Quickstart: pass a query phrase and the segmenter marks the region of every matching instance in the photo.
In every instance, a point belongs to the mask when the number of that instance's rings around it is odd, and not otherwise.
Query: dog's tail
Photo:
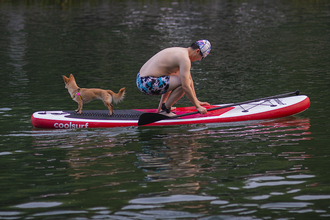
[[[124,87],[120,89],[118,93],[115,93],[111,90],[107,90],[108,93],[113,97],[113,101],[116,103],[117,103],[123,100],[125,95],[125,87]]]

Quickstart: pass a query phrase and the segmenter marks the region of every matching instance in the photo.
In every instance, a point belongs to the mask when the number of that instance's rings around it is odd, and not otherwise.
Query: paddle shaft
[[[152,123],[158,121],[168,119],[173,119],[186,116],[196,114],[200,112],[196,111],[194,112],[192,112],[178,115],[170,117],[168,116],[156,113],[145,113],[140,116],[138,123],[138,125],[144,125]],[[211,111],[226,108],[249,103],[254,102],[271,99],[283,97],[291,95],[299,95],[299,90],[294,91],[296,92],[291,92],[278,95],[271,96],[242,102],[239,102],[222,106],[207,109],[208,112]]]
[[[277,98],[292,95],[299,95],[299,90],[294,91],[296,92],[291,92],[278,95],[266,97],[264,98],[260,98],[252,100],[241,102],[239,102],[227,105],[216,107],[208,109],[207,110],[208,112],[211,111],[235,106],[249,103],[254,102],[260,101],[264,100]],[[193,112],[178,115],[168,118],[176,118],[191,115],[199,113],[200,112],[197,111]]]

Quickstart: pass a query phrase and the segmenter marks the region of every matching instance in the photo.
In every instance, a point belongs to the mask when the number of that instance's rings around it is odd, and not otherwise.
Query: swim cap
[[[204,58],[209,54],[211,49],[211,45],[209,41],[207,40],[199,40],[195,42],[197,43],[196,44],[199,46],[201,53],[202,57]]]

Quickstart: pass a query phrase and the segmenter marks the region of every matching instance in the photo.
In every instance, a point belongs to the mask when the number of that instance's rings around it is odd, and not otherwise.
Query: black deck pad
[[[70,113],[70,115],[64,117],[73,118],[91,119],[108,120],[138,120],[141,114],[145,113],[144,112],[133,110],[115,110],[113,115],[109,115],[109,111],[107,110],[84,110],[83,109],[82,114],[78,114],[74,111],[65,111],[66,113]]]

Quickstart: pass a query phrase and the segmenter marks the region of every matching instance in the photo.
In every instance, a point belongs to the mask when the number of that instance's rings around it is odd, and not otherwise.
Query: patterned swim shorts
[[[140,73],[137,74],[136,82],[138,89],[142,92],[148,95],[160,95],[166,93],[169,87],[169,84],[170,76],[166,76],[158,77],[158,78],[150,76],[142,77],[141,78]]]

